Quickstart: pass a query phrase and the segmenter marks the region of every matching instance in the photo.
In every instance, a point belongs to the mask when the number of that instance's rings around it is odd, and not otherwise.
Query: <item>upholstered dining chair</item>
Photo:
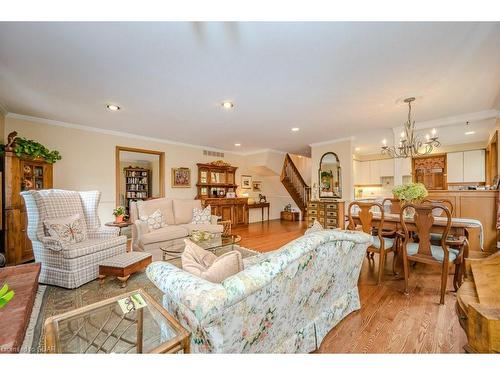
[[[385,208],[388,202],[389,204],[390,202],[389,211],[392,214],[399,214],[401,209],[401,202],[399,199],[395,198],[384,198],[382,202],[382,206]]]
[[[455,264],[454,283],[454,287],[456,291],[459,285],[460,269],[463,259],[464,249],[468,242],[464,236],[449,241],[448,236],[451,226],[451,212],[446,206],[439,204],[423,204],[417,205],[411,204],[407,204],[402,207],[400,215],[400,220],[403,230],[403,241],[401,247],[403,255],[403,264],[405,280],[405,294],[408,294],[409,266],[409,262],[420,262],[420,263],[441,265],[441,283],[440,304],[444,304],[444,298],[447,285],[449,264]],[[431,229],[434,223],[435,217],[433,211],[437,208],[442,209],[446,216],[446,225],[444,228],[439,245],[433,245],[431,242]],[[414,214],[412,219],[406,218],[405,211],[413,208]],[[418,236],[418,242],[413,242],[415,237],[411,235],[409,226]],[[451,246],[458,247],[458,249],[452,248]]]
[[[422,200],[422,204],[432,204],[443,205],[449,209],[451,216],[453,216],[454,208],[453,204],[450,200],[446,199],[431,199],[427,198],[427,199]],[[442,237],[442,233],[431,233],[431,243],[435,245],[439,245]],[[433,216],[442,217],[447,217],[445,212],[441,207],[437,207],[432,210]]]
[[[349,229],[354,230],[360,230],[370,235],[372,239],[372,245],[367,248],[367,257],[373,259],[373,253],[379,253],[378,285],[382,281],[387,254],[394,251],[393,264],[393,272],[395,275],[395,266],[398,237],[395,237],[396,231],[384,229],[384,208],[380,203],[354,201],[349,205],[348,210]],[[353,207],[359,208],[358,217],[360,225],[356,225],[353,216]],[[373,213],[380,210],[380,219],[376,226],[373,222]]]

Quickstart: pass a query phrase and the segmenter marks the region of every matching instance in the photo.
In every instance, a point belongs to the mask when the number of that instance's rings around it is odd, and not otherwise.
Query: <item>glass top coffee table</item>
[[[215,254],[217,250],[218,250],[227,246],[231,246],[231,250],[234,250],[234,245],[241,241],[241,236],[237,235],[221,236],[215,236],[213,239],[203,241],[193,242],[204,249],[212,252]],[[163,255],[163,260],[169,260],[176,259],[180,258],[180,254],[182,253],[182,250],[173,252],[171,247],[166,246],[161,248]],[[177,256],[174,255],[177,254]]]
[[[158,303],[141,289],[117,296],[74,310],[47,319],[45,323],[45,341],[47,351],[53,353],[189,353],[189,333]]]

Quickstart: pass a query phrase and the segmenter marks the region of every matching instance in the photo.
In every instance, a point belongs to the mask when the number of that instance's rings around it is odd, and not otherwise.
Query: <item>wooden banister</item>
[[[309,202],[311,189],[306,183],[294,163],[289,154],[286,154],[284,161],[283,166],[281,173],[280,179],[282,183],[296,204],[302,212],[302,217],[305,217],[307,210],[307,206]]]

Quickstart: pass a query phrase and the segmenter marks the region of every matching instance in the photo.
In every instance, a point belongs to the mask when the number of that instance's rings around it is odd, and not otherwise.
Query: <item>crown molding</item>
[[[340,138],[324,141],[313,143],[309,144],[310,147],[316,147],[331,144],[347,141],[352,141],[354,140],[354,136],[349,136],[351,137],[346,137]]]
[[[245,156],[249,156],[258,154],[263,153],[275,153],[283,155],[287,154],[287,152],[280,150],[272,149],[266,148],[268,149],[261,149],[253,151],[239,153],[240,155]]]
[[[166,139],[150,137],[124,132],[109,130],[71,123],[60,121],[41,118],[33,116],[25,115],[10,112],[6,114],[6,118],[30,121],[47,125],[79,130],[96,133],[110,135],[155,142],[165,144],[181,146],[193,148],[218,152],[222,152],[235,155],[245,156],[245,153],[232,151],[206,146],[186,143],[168,140]]]

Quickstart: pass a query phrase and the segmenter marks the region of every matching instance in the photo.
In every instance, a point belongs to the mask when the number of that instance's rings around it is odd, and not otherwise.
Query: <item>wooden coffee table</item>
[[[152,255],[145,252],[135,252],[133,251],[120,254],[100,262],[99,267],[99,279],[101,284],[103,283],[106,276],[116,276],[121,283],[121,287],[124,288],[131,274],[143,269],[149,265],[152,261]]]

